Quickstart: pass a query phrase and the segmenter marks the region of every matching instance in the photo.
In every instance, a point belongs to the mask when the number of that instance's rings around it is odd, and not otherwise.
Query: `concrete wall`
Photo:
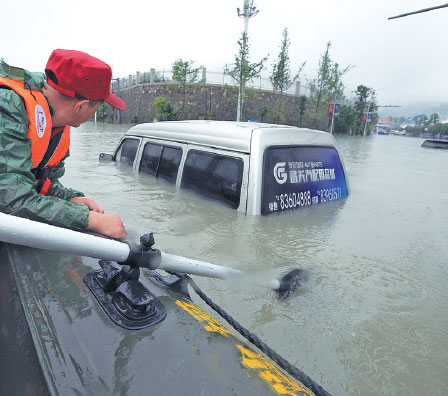
[[[152,122],[156,117],[155,109],[153,103],[155,98],[161,96],[167,98],[175,108],[182,109],[179,114],[179,119],[203,119],[207,113],[210,119],[235,121],[236,116],[238,88],[224,85],[192,85],[187,87],[187,92],[184,96],[180,84],[154,83],[145,83],[121,90],[119,94],[127,104],[127,110],[121,113],[121,123],[146,122]],[[278,109],[280,97],[278,93],[256,89],[247,89],[246,92],[248,96],[245,101],[241,121],[254,120],[268,122],[277,122],[274,112]],[[299,125],[299,96],[284,94],[283,99],[284,104],[283,109],[284,119],[278,122],[289,125]],[[266,105],[272,112],[263,116],[262,111]]]

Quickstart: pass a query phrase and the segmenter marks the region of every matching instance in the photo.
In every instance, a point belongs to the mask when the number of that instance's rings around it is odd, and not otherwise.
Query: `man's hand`
[[[118,239],[122,239],[126,238],[127,233],[120,216],[115,214],[109,214],[99,213],[95,211],[91,211],[89,214],[89,225],[87,229],[93,231],[97,232],[110,237]]]
[[[105,212],[104,211],[93,199],[85,197],[75,197],[71,199],[70,202],[74,202],[83,204],[87,206],[88,206],[89,210],[95,212],[103,214]]]

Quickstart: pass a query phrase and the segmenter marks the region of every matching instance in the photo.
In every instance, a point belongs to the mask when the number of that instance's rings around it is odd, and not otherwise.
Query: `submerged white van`
[[[346,198],[350,192],[344,166],[333,136],[325,132],[288,126],[257,123],[242,123],[222,121],[172,121],[135,125],[124,135],[113,155],[101,154],[100,161],[115,161],[133,166],[135,170],[171,182],[181,189],[189,190],[251,215],[267,214],[301,208]]]

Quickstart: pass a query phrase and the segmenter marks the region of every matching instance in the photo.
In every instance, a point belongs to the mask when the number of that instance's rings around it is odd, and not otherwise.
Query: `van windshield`
[[[267,148],[264,155],[263,176],[263,192],[261,213],[265,214],[304,207],[346,198],[348,193],[345,175],[339,156],[335,148],[329,147],[290,146],[284,147],[275,146]]]
[[[140,142],[140,139],[126,138],[122,142],[115,156],[115,161],[128,165],[132,165],[134,161]]]

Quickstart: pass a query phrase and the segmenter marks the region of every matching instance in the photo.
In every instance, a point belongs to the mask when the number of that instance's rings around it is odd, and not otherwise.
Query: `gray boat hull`
[[[166,319],[153,327],[140,330],[128,330],[114,324],[105,313],[83,281],[84,276],[93,269],[99,269],[97,260],[79,256],[52,252],[12,245],[3,245],[2,250],[9,267],[8,272],[14,281],[35,351],[49,394],[56,395],[273,395],[286,391],[291,395],[312,394],[291,379],[262,356],[190,300],[170,290],[156,285],[147,276],[141,276],[140,280],[163,304],[167,311]],[[36,379],[36,386],[42,386],[42,380]],[[23,356],[15,356],[19,362]]]

